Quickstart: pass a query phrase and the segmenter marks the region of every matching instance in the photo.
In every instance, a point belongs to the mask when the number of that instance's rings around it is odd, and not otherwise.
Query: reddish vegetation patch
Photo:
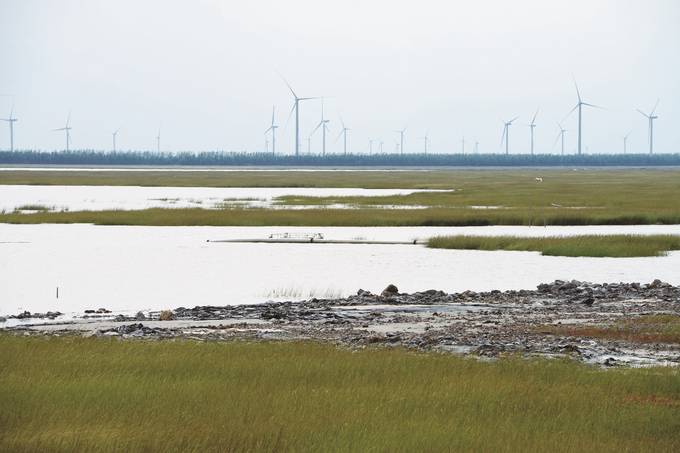
[[[680,343],[680,316],[674,315],[646,315],[619,321],[611,326],[541,326],[540,333],[564,336],[597,338],[621,340],[637,343]]]
[[[631,395],[624,398],[624,401],[630,403],[645,404],[663,406],[669,406],[676,407],[680,406],[680,399],[676,399],[662,396],[654,395],[648,395],[644,396],[638,395]]]

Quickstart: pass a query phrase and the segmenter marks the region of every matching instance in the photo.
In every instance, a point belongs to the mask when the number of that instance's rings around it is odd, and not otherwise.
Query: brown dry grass
[[[680,315],[644,315],[638,317],[623,319],[609,326],[544,326],[539,330],[543,333],[564,336],[597,338],[628,341],[628,342],[649,344],[656,343],[680,344]]]

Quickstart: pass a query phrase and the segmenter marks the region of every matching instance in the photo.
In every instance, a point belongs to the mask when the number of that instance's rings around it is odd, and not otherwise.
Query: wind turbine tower
[[[68,152],[70,149],[70,130],[72,129],[70,126],[70,117],[71,115],[69,111],[65,127],[56,129],[53,130],[56,131],[65,131],[66,145],[66,151]]]
[[[347,132],[351,129],[347,128],[341,115],[340,114],[340,119],[342,126],[340,133],[336,139],[336,141],[341,137],[339,136],[343,136],[343,153],[346,157],[347,153]]]
[[[112,146],[113,152],[116,152],[117,148],[116,147],[116,143],[117,135],[120,129],[121,128],[119,128],[112,133]]]
[[[559,132],[557,137],[555,141],[555,145],[559,139],[560,141],[561,139],[561,155],[564,155],[565,145],[565,134],[568,130],[564,129],[560,123],[558,123]],[[553,147],[554,149],[554,144]]]
[[[516,117],[511,120],[507,121],[504,122],[504,126],[501,143],[501,148],[503,144],[504,142],[505,144],[505,154],[509,156],[509,129],[513,122],[517,120],[519,118],[517,117]]]
[[[578,144],[577,148],[578,152],[578,156],[582,154],[582,107],[585,106],[597,108],[602,108],[600,107],[583,101],[577,84],[574,79],[574,84],[576,89],[578,101],[577,105],[571,110],[567,116],[571,115],[575,110],[578,110]]]
[[[158,133],[156,137],[157,145],[157,152],[160,153],[161,151],[161,130],[159,127],[158,132]]]
[[[396,130],[395,132],[400,134],[400,144],[399,151],[402,156],[404,153],[404,133],[405,135],[406,128],[405,128],[401,130]]]
[[[319,123],[310,136],[311,137],[320,127],[322,130],[322,156],[325,156],[326,152],[326,134],[328,130],[327,124],[329,121],[324,118],[324,106],[322,98],[321,107],[321,119]]]
[[[289,83],[283,78],[284,81],[290,90],[293,95],[294,99],[294,103],[291,112],[295,111],[295,156],[298,157],[300,149],[299,121],[299,106],[300,102],[305,100],[318,99],[315,97],[298,97],[294,91]]]
[[[425,136],[421,137],[424,143],[424,154],[427,155],[428,151],[428,144],[429,140],[428,133],[426,133]]]
[[[530,124],[529,124],[531,136],[531,141],[530,145],[531,155],[534,155],[534,130],[536,126],[535,121],[539,110],[538,108],[532,119]]]
[[[272,154],[275,154],[276,150],[276,130],[279,126],[275,124],[275,106],[273,106],[271,124],[269,128],[265,131],[265,135],[266,134],[271,131],[272,141]]]
[[[652,111],[648,114],[644,113],[642,110],[638,109],[636,110],[648,119],[648,130],[649,150],[649,154],[653,154],[653,129],[654,123],[653,125],[654,120],[658,119],[658,116],[654,114],[659,103],[658,99]]]
[[[10,134],[10,151],[13,152],[14,150],[14,135],[13,131],[14,127],[14,123],[19,120],[13,116],[13,110],[14,106],[12,106],[9,117],[7,118],[3,118],[0,120],[8,122]]]
[[[626,154],[627,152],[627,141],[632,131],[631,131],[623,137],[623,154]]]

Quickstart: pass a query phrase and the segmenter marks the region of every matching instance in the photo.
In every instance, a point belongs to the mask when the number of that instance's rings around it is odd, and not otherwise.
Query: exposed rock
[[[64,314],[58,311],[54,312],[49,311],[45,313],[32,313],[28,311],[21,312],[17,315],[13,315],[8,317],[10,319],[48,319],[52,320]]]
[[[277,302],[251,305],[199,306],[160,312],[160,319],[174,319],[184,321],[175,328],[151,328],[140,323],[142,314],[116,317],[125,324],[94,331],[95,335],[116,336],[127,339],[183,338],[205,340],[318,340],[360,348],[372,344],[497,357],[504,354],[539,355],[565,355],[580,361],[601,366],[649,365],[651,360],[660,365],[680,364],[680,345],[639,343],[632,339],[579,337],[578,330],[567,327],[583,325],[610,325],[626,316],[637,316],[663,313],[680,315],[680,288],[657,281],[643,285],[636,283],[596,283],[559,280],[539,285],[537,290],[519,290],[478,292],[468,291],[450,294],[435,289],[414,293],[399,293],[395,285],[390,285],[381,296],[362,290],[346,298]],[[69,329],[57,330],[23,325],[2,330],[22,332],[38,332],[48,335],[56,335]],[[38,315],[26,312],[17,316],[34,317]],[[95,318],[107,316],[94,314]]]
[[[394,285],[390,284],[382,291],[381,296],[386,298],[394,296],[398,294],[399,294],[398,288]]]

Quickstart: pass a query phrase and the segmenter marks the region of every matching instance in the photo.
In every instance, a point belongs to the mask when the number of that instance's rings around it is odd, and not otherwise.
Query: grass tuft
[[[431,238],[427,245],[431,248],[477,250],[536,251],[549,256],[586,257],[630,257],[663,256],[669,251],[680,250],[680,236],[668,235],[585,235],[569,237],[551,237],[533,238],[509,236],[442,236]]]

